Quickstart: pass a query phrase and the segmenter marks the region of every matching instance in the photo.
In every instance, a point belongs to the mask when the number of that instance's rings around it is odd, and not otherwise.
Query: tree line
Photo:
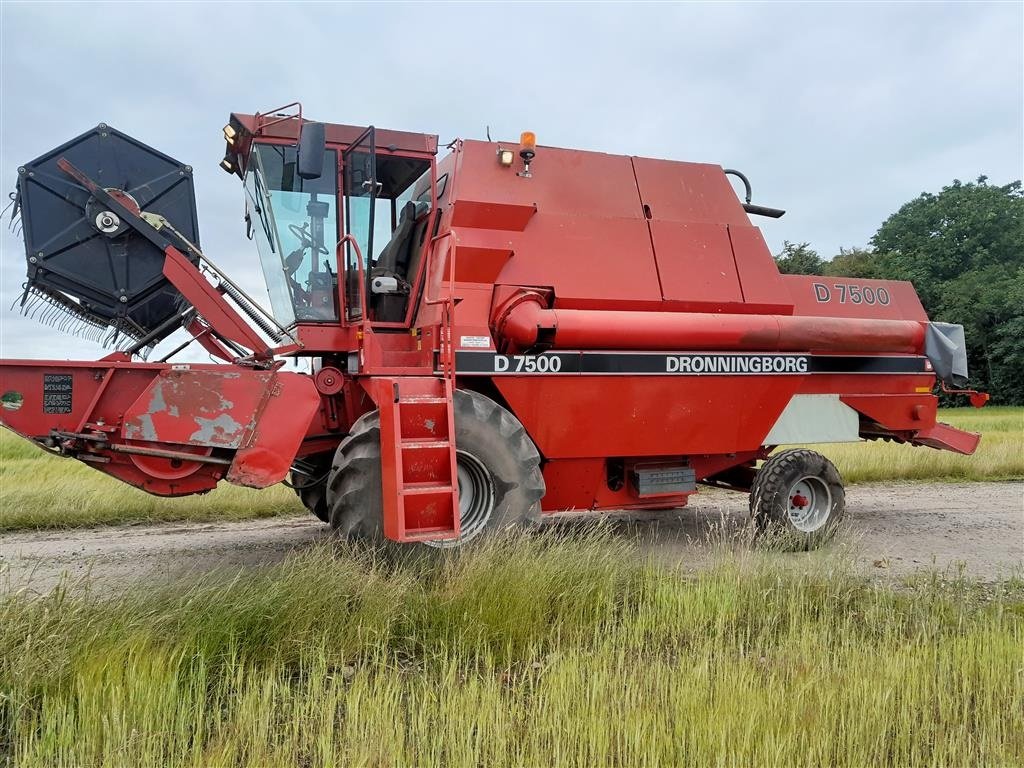
[[[885,219],[866,247],[843,248],[832,259],[824,259],[807,243],[786,242],[775,258],[783,273],[905,280],[912,281],[931,320],[962,324],[966,331],[971,387],[991,393],[993,403],[1024,404],[1024,194],[1020,180],[1003,186],[991,185],[985,176],[966,184],[956,179],[937,194],[925,192]]]

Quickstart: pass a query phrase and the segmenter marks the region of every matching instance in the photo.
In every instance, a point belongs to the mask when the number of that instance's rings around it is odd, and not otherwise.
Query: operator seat
[[[402,208],[398,225],[392,235],[391,239],[381,252],[370,272],[370,280],[376,277],[392,277],[398,281],[398,292],[373,294],[372,299],[376,320],[398,322],[404,319],[408,297],[411,287],[409,278],[415,278],[415,274],[409,274],[410,263],[414,261],[418,264],[413,252],[418,250],[422,243],[422,231],[426,224],[425,213],[429,212],[429,203],[409,201]]]

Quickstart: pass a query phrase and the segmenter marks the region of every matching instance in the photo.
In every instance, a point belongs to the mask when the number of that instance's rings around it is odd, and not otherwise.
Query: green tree
[[[857,278],[876,278],[880,276],[880,267],[877,256],[873,251],[864,248],[854,247],[849,249],[840,248],[840,254],[823,263],[823,274],[831,276]]]
[[[880,278],[912,280],[931,319],[963,324],[967,337],[972,386],[992,392],[994,402],[1024,403],[1024,382],[1020,381],[1024,363],[1024,193],[1019,180],[1004,186],[989,185],[984,175],[972,184],[955,181],[937,194],[923,193],[888,218],[871,240]]]
[[[787,274],[822,275],[823,261],[817,252],[811,248],[809,243],[794,244],[787,240],[784,243],[782,251],[774,257],[781,273]]]

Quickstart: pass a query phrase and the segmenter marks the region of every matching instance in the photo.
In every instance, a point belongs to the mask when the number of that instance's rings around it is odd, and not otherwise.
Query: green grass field
[[[60,590],[42,598],[9,592],[0,598],[0,762],[18,766],[631,766],[652,765],[1009,766],[1024,764],[1024,582],[982,586],[957,578],[923,577],[894,589],[856,578],[834,556],[788,555],[784,567],[771,552],[722,557],[717,566],[691,577],[638,556],[629,543],[600,531],[584,538],[549,535],[515,539],[427,560],[401,554],[320,547],[272,569],[111,596]]]
[[[181,520],[197,521],[270,517],[279,514],[305,513],[292,491],[282,486],[256,492],[223,483],[209,495],[170,499],[154,497],[123,484],[79,462],[52,457],[6,430],[0,430],[0,531],[33,528],[59,528],[121,523]],[[1024,408],[946,409],[939,418],[960,427],[984,433],[981,445],[975,456],[966,457],[936,450],[877,442],[815,446],[835,461],[847,482],[906,480],[995,480],[1024,478]]]
[[[950,452],[877,441],[819,446],[811,446],[833,460],[847,483],[892,481],[896,480],[947,481],[1007,480],[1024,478],[1024,407],[987,407],[982,409],[967,408],[939,410],[939,420],[959,428],[983,434],[981,443],[974,456],[964,456]]]

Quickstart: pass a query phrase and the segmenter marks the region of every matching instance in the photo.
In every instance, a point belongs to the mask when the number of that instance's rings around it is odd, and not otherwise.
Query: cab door
[[[419,153],[403,152],[388,148],[377,154],[375,144],[375,129],[371,126],[343,152],[343,173],[345,230],[359,249],[349,242],[345,253],[347,321],[368,319],[380,327],[404,328],[409,324],[408,311],[426,246],[434,203],[434,160]]]
[[[342,153],[345,232],[358,243],[358,252],[351,241],[346,242],[345,271],[346,320],[353,321],[362,319],[365,311],[363,300],[369,290],[368,277],[374,247],[373,238],[376,221],[375,210],[380,185],[377,179],[376,167],[374,127],[370,127]]]

